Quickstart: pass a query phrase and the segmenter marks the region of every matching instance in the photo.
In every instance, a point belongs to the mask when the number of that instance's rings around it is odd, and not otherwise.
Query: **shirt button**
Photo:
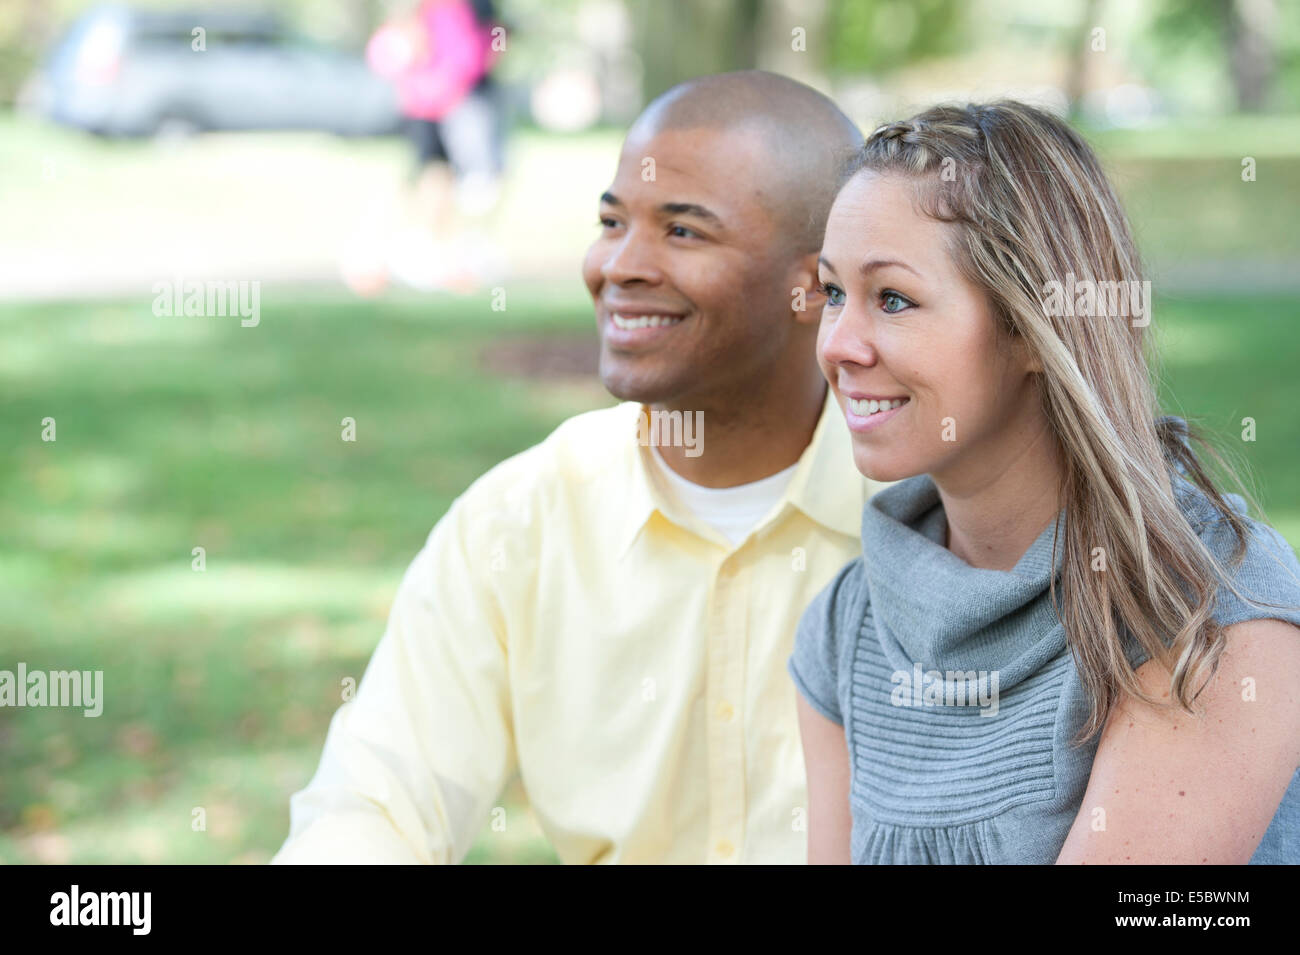
[[[715,851],[719,857],[728,858],[734,853],[734,847],[730,841],[722,840],[715,845]]]
[[[730,722],[733,718],[735,714],[734,706],[728,702],[725,701],[718,704],[716,712],[718,717],[725,722]]]

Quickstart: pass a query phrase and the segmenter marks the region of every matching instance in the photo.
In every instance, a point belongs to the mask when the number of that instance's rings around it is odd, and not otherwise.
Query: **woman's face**
[[[996,478],[1046,423],[1033,373],[1038,367],[1021,343],[998,329],[985,294],[962,276],[949,250],[956,227],[928,217],[913,206],[915,179],[863,170],[839,194],[829,215],[818,275],[828,297],[819,329],[818,360],[851,429],[856,466],[868,478],[889,482],[925,472],[953,492],[972,491]]]

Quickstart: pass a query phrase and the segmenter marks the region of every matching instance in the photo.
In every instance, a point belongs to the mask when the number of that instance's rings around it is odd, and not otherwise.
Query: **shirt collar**
[[[866,478],[857,470],[853,457],[851,437],[841,409],[828,387],[823,410],[810,444],[802,456],[787,492],[788,500],[813,520],[829,529],[850,537],[859,536],[864,506],[871,493],[883,486]]]
[[[621,414],[617,424],[620,430],[616,438],[623,450],[620,482],[624,489],[624,502],[621,510],[622,524],[617,530],[615,541],[618,557],[622,558],[657,508],[661,508],[663,504],[648,472],[649,462],[642,456],[647,449],[641,446],[638,439],[637,417],[645,412],[645,405],[629,401],[618,406]]]
[[[811,440],[801,456],[782,500],[824,527],[846,536],[857,537],[860,531],[863,509],[871,491],[879,487],[858,473],[853,460],[851,440],[839,406],[828,388],[820,417]],[[624,497],[621,525],[616,529],[615,540],[618,557],[624,555],[656,511],[669,514],[671,507],[663,498],[648,470],[653,464],[646,456],[651,450],[638,444],[637,415],[645,413],[645,406],[635,402],[626,402],[619,406],[622,413],[617,425],[621,430],[620,441],[626,449],[622,470]]]

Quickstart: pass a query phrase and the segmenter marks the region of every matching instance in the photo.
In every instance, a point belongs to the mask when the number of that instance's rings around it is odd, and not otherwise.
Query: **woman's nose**
[[[878,358],[873,339],[873,330],[869,321],[846,307],[840,310],[840,314],[830,319],[823,318],[824,328],[819,344],[819,352],[822,362],[831,365],[856,364],[866,366],[874,365]]]

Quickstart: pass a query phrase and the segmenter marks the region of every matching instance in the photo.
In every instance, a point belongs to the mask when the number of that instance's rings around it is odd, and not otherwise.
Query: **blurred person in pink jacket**
[[[414,212],[418,225],[401,233],[387,256],[387,270],[411,285],[427,290],[445,286],[467,291],[478,284],[493,254],[476,230],[495,204],[503,165],[503,136],[498,90],[490,78],[502,35],[489,0],[422,0],[412,11],[385,24],[371,37],[366,50],[367,62],[376,73],[393,82],[415,152]]]

